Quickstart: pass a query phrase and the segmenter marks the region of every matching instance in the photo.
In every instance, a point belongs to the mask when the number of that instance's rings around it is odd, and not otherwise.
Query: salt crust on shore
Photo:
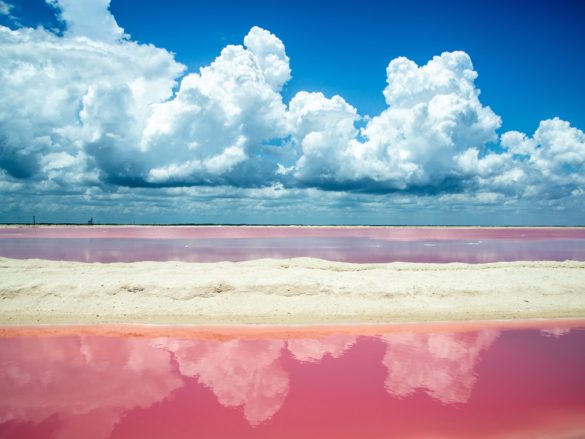
[[[102,264],[0,258],[0,325],[31,324],[153,323],[160,324],[312,324],[413,322],[496,319],[566,318],[585,317],[585,262],[513,262],[482,264],[417,264],[413,263],[351,264],[304,258],[213,263],[147,262]]]

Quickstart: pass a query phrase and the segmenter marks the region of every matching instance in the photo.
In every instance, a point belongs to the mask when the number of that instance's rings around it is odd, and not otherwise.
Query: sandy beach
[[[106,264],[0,258],[0,325],[125,323],[214,325],[219,324],[337,324],[458,321],[495,319],[572,318],[585,317],[585,262],[507,262],[487,264],[420,264],[416,263],[352,264],[305,258],[212,263],[160,262],[116,263]]]

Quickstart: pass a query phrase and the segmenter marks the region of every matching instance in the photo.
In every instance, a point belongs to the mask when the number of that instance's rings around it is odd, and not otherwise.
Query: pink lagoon
[[[554,326],[544,322],[510,325],[493,323],[321,328],[257,328],[253,330],[212,328],[199,331],[195,328],[132,327],[104,328],[23,328],[0,332],[0,438],[302,438],[488,438],[492,439],[585,438],[585,321],[560,321]]]
[[[504,261],[563,260],[585,261],[585,228],[500,228],[382,227],[233,227],[226,226],[194,227],[169,226],[163,227],[56,227],[41,227],[0,228],[0,256],[20,259],[33,258],[74,261],[100,262],[173,261],[204,262],[239,261],[267,258],[313,257],[326,260],[359,263],[413,262],[446,263],[450,262],[483,263]]]

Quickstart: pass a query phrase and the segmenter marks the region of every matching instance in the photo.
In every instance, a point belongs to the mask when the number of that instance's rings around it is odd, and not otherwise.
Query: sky
[[[217,2],[156,1],[104,0],[0,0],[0,222],[29,222],[35,214],[37,221],[119,223],[387,224],[474,225],[583,225],[585,216],[585,98],[583,53],[585,5],[582,1],[535,2],[393,1],[279,1]]]

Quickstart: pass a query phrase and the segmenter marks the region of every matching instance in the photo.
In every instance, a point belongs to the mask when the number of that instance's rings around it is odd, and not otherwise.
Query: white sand
[[[69,323],[74,324],[109,323],[227,324],[383,323],[489,319],[564,318],[585,317],[585,262],[524,262],[481,264],[424,264],[402,263],[380,264],[345,264],[306,258],[215,263],[149,262],[105,264],[6,259],[0,257],[0,325]]]

